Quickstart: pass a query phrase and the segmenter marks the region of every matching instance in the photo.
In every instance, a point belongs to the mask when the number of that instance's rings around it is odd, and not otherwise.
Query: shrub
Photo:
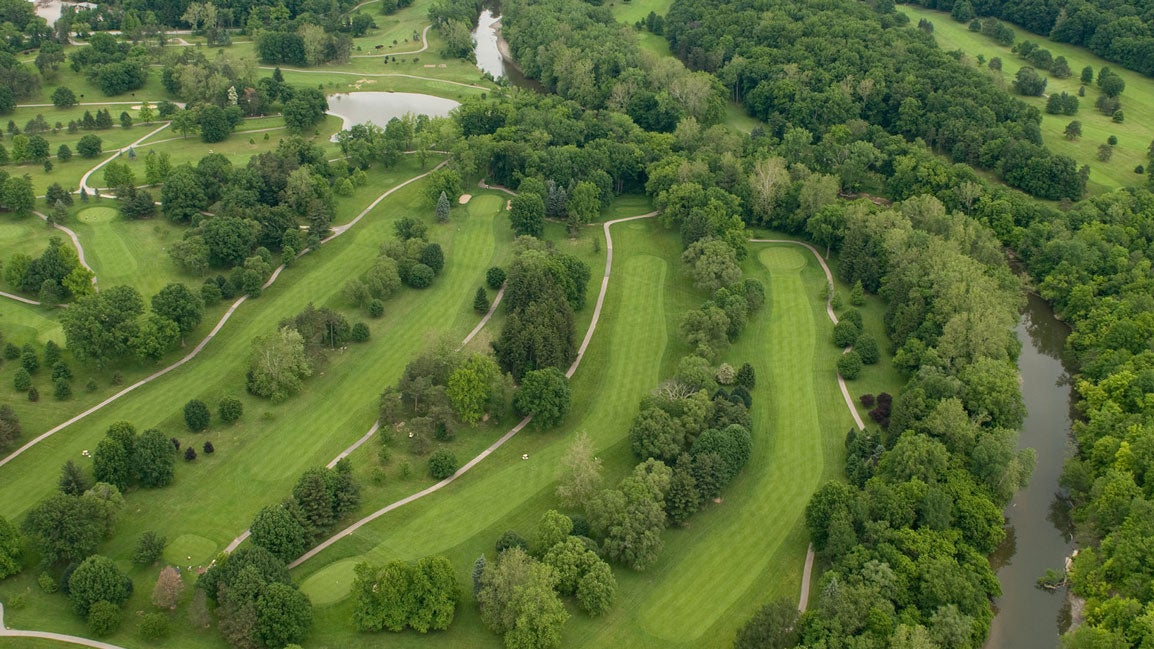
[[[26,391],[32,387],[31,377],[28,371],[22,367],[19,367],[15,372],[13,378],[13,386],[18,391]]]
[[[422,289],[428,287],[432,282],[435,276],[434,269],[423,263],[415,263],[409,270],[405,278],[408,286],[417,289]]]
[[[149,642],[155,642],[166,638],[170,632],[168,617],[164,614],[159,612],[154,612],[143,615],[139,628],[139,634],[142,639]]]
[[[833,335],[833,341],[836,346],[844,348],[852,344],[858,338],[860,331],[858,326],[848,319],[843,319],[834,326]]]
[[[162,535],[150,530],[143,533],[136,544],[132,557],[133,563],[145,566],[151,565],[157,561],[161,556],[166,543],[166,538]]]
[[[528,542],[516,532],[512,530],[508,530],[500,537],[496,543],[496,552],[499,554],[513,547],[518,547],[528,552],[529,546]]]
[[[186,403],[183,410],[184,421],[189,430],[193,432],[197,432],[205,430],[209,425],[211,418],[211,414],[205,403],[198,399],[193,399]]]
[[[754,389],[756,385],[756,376],[754,368],[748,363],[744,363],[739,369],[735,377],[735,384],[750,390]]]
[[[350,333],[350,341],[356,343],[362,343],[368,341],[370,337],[370,331],[367,325],[362,322],[354,324]]]
[[[875,398],[873,394],[864,394],[860,396],[860,401],[863,407],[870,408],[874,406],[875,402]]]
[[[86,392],[95,392],[98,388],[97,381],[93,378],[89,378],[85,385]]]
[[[838,373],[846,380],[852,380],[857,378],[861,373],[863,366],[862,360],[857,351],[851,351],[842,355],[837,364]]]
[[[379,299],[374,299],[369,300],[366,306],[367,313],[373,318],[379,318],[383,316],[385,311],[383,302]]]
[[[31,386],[28,390],[27,395],[29,402],[38,402],[40,398],[39,391],[35,386]]]
[[[190,446],[186,448],[184,455],[184,459],[190,462],[196,459],[197,455],[193,447]]]
[[[457,459],[453,453],[448,449],[442,448],[433,453],[428,462],[429,470],[430,474],[437,480],[443,480],[453,475],[459,467]]]
[[[227,396],[221,399],[218,406],[218,411],[219,417],[222,422],[231,424],[238,420],[243,414],[243,404],[237,397]]]
[[[203,446],[203,450],[204,454],[208,455],[214,453],[215,449],[211,441],[206,441]]]
[[[87,619],[88,626],[94,635],[101,637],[109,635],[117,629],[121,621],[121,610],[119,606],[110,602],[101,600],[95,603],[90,607]]]
[[[72,395],[71,383],[67,379],[59,378],[53,381],[54,387],[54,396],[56,399],[61,401],[70,399]]]
[[[39,575],[38,580],[38,584],[42,591],[48,594],[52,594],[56,592],[58,588],[58,584],[55,578],[53,578],[49,573],[45,572]]]
[[[490,267],[486,273],[486,281],[489,287],[494,290],[498,290],[504,283],[506,278],[506,274],[505,270],[499,267]]]
[[[862,333],[854,343],[854,350],[860,357],[863,364],[870,365],[877,363],[880,358],[880,353],[878,344],[875,338],[871,335],[867,333]]]

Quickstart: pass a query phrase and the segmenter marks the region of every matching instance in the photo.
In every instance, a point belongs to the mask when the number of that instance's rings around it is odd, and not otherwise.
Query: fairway
[[[710,505],[684,529],[666,531],[666,546],[656,566],[643,573],[618,569],[618,603],[602,618],[575,615],[565,629],[565,646],[730,646],[732,631],[761,603],[777,596],[797,598],[807,540],[801,515],[813,489],[840,472],[843,438],[852,421],[840,403],[834,368],[838,350],[825,342],[827,321],[819,295],[825,277],[808,251],[777,245],[757,249],[746,269],[767,285],[770,300],[725,358],[731,362],[751,361],[759,377],[754,406],[754,456],[719,505]],[[375,520],[294,571],[318,605],[318,614],[341,630],[331,646],[367,646],[371,639],[351,632],[346,621],[352,605],[346,596],[356,561],[410,560],[435,552],[447,553],[465,584],[473,558],[492,549],[492,543],[506,528],[529,534],[543,510],[558,506],[553,495],[563,452],[575,432],[587,432],[605,463],[608,483],[626,473],[634,461],[626,437],[639,397],[653,387],[687,351],[676,330],[683,311],[702,297],[680,277],[677,239],[651,221],[614,225],[614,268],[598,333],[573,381],[574,402],[594,405],[576,410],[558,430],[542,433],[528,429],[445,489]],[[458,613],[465,618],[445,633],[426,637],[406,633],[395,637],[398,646],[500,646],[500,639],[478,625],[472,603]]]
[[[1125,80],[1126,88],[1120,97],[1126,122],[1119,124],[1093,107],[1100,92],[1095,85],[1086,86],[1086,97],[1080,97],[1079,111],[1073,116],[1045,114],[1046,97],[1016,97],[1037,108],[1043,114],[1041,129],[1046,146],[1055,153],[1072,157],[1081,165],[1086,164],[1092,168],[1087,192],[1094,194],[1127,186],[1144,185],[1147,176],[1134,173],[1136,165],[1148,165],[1147,150],[1154,136],[1154,80],[1111,63],[1082,48],[1055,42],[1011,24],[1014,28],[1017,42],[1030,40],[1051,51],[1054,57],[1065,56],[1073,75],[1066,79],[1058,79],[1041,69],[1038,73],[1048,80],[1046,94],[1065,92],[1076,95],[1081,84],[1079,77],[1082,67],[1093,66],[1095,74],[1105,65]],[[987,60],[996,56],[1001,58],[1003,65],[1001,73],[984,69],[1010,91],[1016,74],[1026,61],[989,37],[968,31],[967,25],[953,20],[948,13],[928,10],[916,5],[902,5],[899,10],[908,14],[913,22],[923,18],[933,22],[935,39],[944,51],[961,50],[966,53],[970,64],[976,64],[974,57],[982,53]],[[1103,163],[1096,156],[1099,145],[1105,144],[1110,134],[1118,137],[1111,161]],[[1074,141],[1067,140],[1062,133],[1072,119],[1082,122],[1083,136]]]
[[[107,204],[84,208],[77,213],[76,223],[70,224],[84,246],[87,260],[94,270],[100,286],[106,288],[121,285],[130,285],[137,289],[146,300],[170,283],[179,282],[194,284],[202,280],[187,275],[180,271],[167,253],[167,246],[181,239],[186,228],[175,225],[161,216],[144,220],[132,220],[121,217],[112,200],[105,200]]]

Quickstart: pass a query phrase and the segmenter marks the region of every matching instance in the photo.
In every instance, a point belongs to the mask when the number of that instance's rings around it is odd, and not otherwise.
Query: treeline
[[[672,58],[643,55],[630,28],[616,22],[608,8],[570,0],[548,0],[543,2],[509,2],[502,5],[504,34],[521,69],[527,76],[538,80],[548,89],[587,108],[607,108],[628,114],[637,124],[650,131],[672,132],[683,117],[690,116],[704,126],[712,125],[723,119],[725,107],[722,88],[710,75],[692,72]]]
[[[1154,388],[1154,354],[1149,343],[1154,336],[1154,306],[1151,273],[1154,213],[1154,195],[1143,189],[1127,189],[1090,199],[1065,212],[1049,211],[1046,218],[1025,229],[1020,249],[1032,274],[1039,280],[1038,291],[1073,328],[1066,345],[1079,369],[1074,383],[1078,396],[1079,419],[1074,423],[1074,454],[1067,460],[1060,483],[1068,490],[1074,534],[1081,548],[1068,574],[1070,591],[1085,599],[1085,623],[1065,638],[1064,646],[1139,647],[1153,640],[1146,612],[1154,596],[1149,586],[1154,576],[1154,556],[1148,541],[1154,534],[1151,470],[1154,465],[1154,419],[1149,405]]]
[[[914,0],[914,4],[962,15],[994,16],[1021,26],[1034,33],[1047,36],[1056,41],[1085,47],[1101,57],[1149,76],[1154,76],[1154,15],[1148,10],[1130,4],[1084,0],[1073,2],[1062,0],[925,0],[919,2]]]
[[[766,122],[771,135],[781,138],[792,128],[804,128],[820,136],[835,126],[862,120],[912,140],[918,138],[955,161],[994,170],[1008,184],[1045,199],[1080,199],[1085,187],[1085,176],[1069,157],[1052,155],[1041,143],[1040,112],[1011,97],[977,71],[962,65],[936,47],[927,33],[904,26],[903,15],[846,0],[818,5],[789,0],[775,0],[769,4],[740,0],[718,4],[694,0],[675,1],[666,19],[665,33],[675,53],[692,68],[714,72],[750,114]]]

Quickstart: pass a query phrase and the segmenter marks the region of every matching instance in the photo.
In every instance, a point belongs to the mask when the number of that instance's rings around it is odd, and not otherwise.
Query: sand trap
[[[462,194],[459,198],[459,204],[464,205],[468,203],[471,200],[472,196],[471,194]]]
[[[509,200],[507,200],[506,208],[504,208],[508,211],[511,210],[511,199]]]

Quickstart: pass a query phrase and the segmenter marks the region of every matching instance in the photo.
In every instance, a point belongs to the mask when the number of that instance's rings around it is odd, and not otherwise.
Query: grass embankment
[[[768,285],[771,303],[751,320],[739,343],[725,354],[727,361],[753,363],[760,379],[755,395],[755,454],[747,468],[727,491],[723,504],[710,506],[693,519],[690,528],[666,532],[666,547],[657,565],[643,574],[618,569],[619,601],[607,615],[593,620],[577,612],[565,630],[565,646],[729,646],[733,632],[760,603],[776,595],[797,597],[806,542],[801,516],[810,493],[823,479],[840,473],[841,440],[850,423],[833,376],[838,349],[823,344],[824,307],[818,296],[825,281],[814,259],[790,248],[757,246],[746,268]],[[605,464],[607,481],[613,482],[634,465],[626,435],[640,398],[672,370],[687,350],[677,331],[682,314],[704,299],[681,275],[679,236],[649,220],[614,226],[615,265],[599,329],[572,383],[576,408],[559,431],[525,431],[460,480],[429,497],[380,518],[299,569],[304,589],[320,601],[337,603],[319,609],[318,616],[331,646],[366,645],[377,639],[351,632],[349,598],[343,600],[356,561],[416,557],[434,551],[450,555],[462,581],[468,583],[472,560],[485,551],[491,554],[494,541],[507,528],[529,533],[544,510],[557,505],[553,495],[564,451],[577,431],[588,432]],[[447,633],[425,638],[406,633],[389,639],[401,646],[499,646],[501,640],[482,628],[471,600],[460,607],[457,621]]]
[[[356,228],[290,268],[265,295],[239,309],[220,336],[196,360],[41,444],[7,466],[0,494],[5,516],[12,520],[53,489],[59,466],[67,459],[82,461],[81,450],[93,448],[109,424],[121,420],[133,421],[139,429],[157,427],[199,448],[204,440],[213,440],[217,452],[190,464],[179,462],[175,484],[165,489],[134,491],[127,496],[128,508],[115,536],[101,551],[126,565],[137,537],[147,528],[162,531],[173,544],[165,558],[170,561],[203,564],[245,528],[258,508],[286,497],[299,474],[307,467],[325,463],[369,428],[376,416],[378,391],[396,380],[410,358],[442,334],[458,341],[477,323],[471,298],[487,267],[503,260],[511,236],[497,241],[493,219],[504,208],[504,198],[489,194],[476,195],[468,209],[456,208],[450,225],[430,227],[431,237],[445,247],[447,266],[432,288],[420,292],[406,289],[387,303],[384,319],[370,322],[373,340],[332,356],[330,362],[307,381],[304,393],[279,406],[244,395],[245,361],[252,338],[272,330],[280,319],[291,316],[309,303],[342,307],[339,291],[348,277],[368,268],[382,242],[392,237],[392,221],[408,213],[430,217],[419,182],[391,196]],[[86,635],[83,621],[69,613],[66,597],[42,595],[35,587],[33,570],[0,585],[0,600],[29,589],[28,609],[9,613],[9,625]],[[186,433],[179,410],[193,396],[212,404],[229,393],[243,399],[247,412],[238,424],[195,435]],[[186,627],[182,614],[173,619],[180,646],[220,646],[219,638]],[[156,570],[133,569],[138,589],[127,610],[145,610]],[[383,489],[409,493],[432,480],[423,477],[423,466],[413,465],[415,478],[405,483],[391,473]],[[111,640],[119,644],[136,645],[133,624],[126,624]],[[488,443],[462,430],[460,447]],[[395,184],[405,177],[394,170],[390,183]],[[375,500],[373,487],[368,487],[365,500]],[[354,321],[363,317],[349,312]]]
[[[1094,104],[1100,92],[1095,85],[1086,85],[1086,96],[1081,98],[1078,113],[1073,116],[1044,114],[1046,99],[1042,97],[1018,97],[1043,113],[1041,128],[1045,143],[1053,152],[1069,156],[1092,169],[1088,188],[1091,193],[1099,193],[1125,186],[1142,185],[1147,177],[1133,172],[1137,165],[1149,166],[1146,153],[1154,135],[1154,80],[1111,63],[1082,48],[1052,41],[1016,27],[1017,41],[1031,40],[1050,51],[1054,57],[1065,56],[1073,75],[1067,79],[1057,79],[1044,70],[1038,70],[1048,80],[1046,94],[1065,92],[1076,95],[1080,86],[1080,72],[1086,66],[1092,66],[1096,74],[1105,65],[1125,80],[1126,88],[1120,97],[1126,122],[1119,124],[1095,109]],[[902,5],[900,10],[908,14],[914,23],[923,18],[933,22],[935,38],[944,51],[961,50],[967,54],[966,62],[976,66],[976,55],[983,54],[987,60],[997,55],[1003,63],[1001,73],[982,68],[1012,92],[1012,83],[1019,69],[1029,63],[1006,48],[980,33],[969,32],[967,25],[953,20],[948,13],[929,10],[913,5]],[[1112,134],[1118,138],[1111,161],[1104,163],[1097,158],[1098,149]],[[1072,119],[1082,122],[1083,137],[1073,141],[1064,138],[1065,127]]]

